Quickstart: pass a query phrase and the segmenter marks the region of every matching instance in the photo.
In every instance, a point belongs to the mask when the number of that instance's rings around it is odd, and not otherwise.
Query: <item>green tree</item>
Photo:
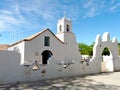
[[[120,56],[120,43],[118,43],[119,53]]]
[[[109,57],[110,54],[109,49],[106,47],[105,47],[102,53],[102,55],[108,55]]]
[[[91,57],[93,54],[93,49],[95,42],[94,42],[89,46],[91,50],[90,55]]]
[[[91,56],[92,54],[93,49],[92,51],[93,47],[92,45],[90,46],[84,43],[79,43],[79,48],[81,55],[87,55]]]
[[[84,43],[79,43],[79,48],[81,55],[88,55],[92,56],[93,54],[93,49],[95,42],[94,42],[90,45],[88,45]],[[102,55],[110,55],[110,52],[108,48],[106,47],[105,47],[102,53]],[[120,54],[120,43],[118,43],[119,51],[119,56]]]

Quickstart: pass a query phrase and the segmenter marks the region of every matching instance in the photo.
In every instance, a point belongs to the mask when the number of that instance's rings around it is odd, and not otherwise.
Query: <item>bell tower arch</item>
[[[62,41],[64,41],[62,42],[69,44],[67,43],[71,43],[71,41],[74,41],[76,40],[74,33],[72,31],[72,23],[70,19],[68,19],[64,16],[63,18],[58,20],[57,27],[57,32],[56,36]],[[74,40],[72,40],[72,39],[73,39]]]
[[[57,29],[57,33],[60,33],[63,32],[61,33],[66,32],[72,32],[72,24],[71,20],[66,18],[66,17],[61,18],[63,19],[58,20]]]

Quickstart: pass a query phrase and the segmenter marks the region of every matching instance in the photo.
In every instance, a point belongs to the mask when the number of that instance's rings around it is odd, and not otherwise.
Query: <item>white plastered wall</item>
[[[20,42],[22,43],[19,43],[15,45],[8,48],[8,51],[13,51],[17,53],[20,53],[20,57],[21,55],[20,59],[20,63],[21,65],[25,63],[24,60],[25,55],[24,57],[25,53],[25,42]]]
[[[12,51],[0,51],[0,84],[12,83],[15,82],[20,81],[24,81],[23,76],[24,76],[22,66],[20,66],[20,60],[21,58],[20,53],[19,53]]]

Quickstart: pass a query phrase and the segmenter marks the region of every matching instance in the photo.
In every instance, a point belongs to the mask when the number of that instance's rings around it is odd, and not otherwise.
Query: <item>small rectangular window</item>
[[[50,37],[46,36],[45,35],[44,42],[44,46],[50,46]]]

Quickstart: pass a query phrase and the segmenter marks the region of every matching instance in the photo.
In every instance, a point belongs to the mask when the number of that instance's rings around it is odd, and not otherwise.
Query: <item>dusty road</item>
[[[112,73],[104,73],[95,75],[91,75],[83,77],[75,76],[77,77],[62,78],[50,80],[44,80],[43,82],[43,80],[35,82],[23,83],[18,84],[6,85],[0,85],[0,90],[120,90],[120,72],[116,72]]]

